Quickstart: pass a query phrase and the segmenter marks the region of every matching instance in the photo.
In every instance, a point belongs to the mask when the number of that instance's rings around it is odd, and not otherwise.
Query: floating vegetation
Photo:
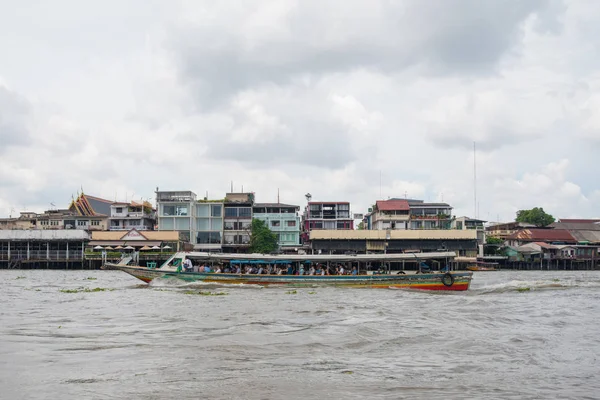
[[[522,287],[515,289],[519,292],[527,292],[531,290],[531,288],[529,287]]]
[[[561,280],[556,278],[551,280],[554,282],[558,282]]]
[[[346,374],[350,375],[354,373],[354,372],[350,370],[346,370],[341,372],[342,374]]]
[[[185,291],[184,294],[191,295],[211,296],[222,296],[227,295],[230,293],[224,292],[218,292],[202,291],[198,291],[188,290],[190,291]]]
[[[97,280],[97,278],[93,277],[88,277],[84,279],[88,280]]]
[[[19,276],[15,278],[18,280],[19,279],[26,279],[26,277],[24,276]]]
[[[93,288],[80,288],[82,287],[75,289],[61,289],[60,292],[63,293],[88,293],[97,292],[112,291],[115,289],[99,288],[101,287]]]
[[[311,295],[313,294],[317,294],[316,293],[315,291],[311,291],[307,293]]]
[[[286,294],[297,294],[297,290],[292,290],[294,291],[287,291]]]

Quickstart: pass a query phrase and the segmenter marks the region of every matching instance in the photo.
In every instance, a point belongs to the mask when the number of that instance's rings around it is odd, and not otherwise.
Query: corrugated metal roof
[[[600,219],[559,219],[558,223],[596,223],[600,222]]]
[[[536,242],[576,242],[576,240],[569,231],[562,229],[523,229],[512,234],[507,237],[508,240],[516,240]]]
[[[600,224],[596,223],[588,222],[558,222],[550,225],[556,229],[578,230],[600,231]]]
[[[300,207],[301,206],[279,203],[254,203],[254,208],[292,208],[299,209]]]
[[[83,230],[0,230],[0,240],[12,240],[16,241],[39,240],[70,240],[85,241],[89,240],[89,234]]]
[[[600,243],[600,231],[578,230],[574,230],[572,231],[571,232],[572,236],[576,239],[577,242],[581,242]]]
[[[407,200],[380,200],[376,202],[376,206],[378,210],[383,211],[409,211],[410,207]]]

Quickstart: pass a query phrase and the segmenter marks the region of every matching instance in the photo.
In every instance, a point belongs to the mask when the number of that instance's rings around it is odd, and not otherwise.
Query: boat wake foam
[[[494,293],[517,292],[537,291],[548,290],[563,290],[587,288],[600,288],[600,281],[596,280],[590,281],[591,280],[557,279],[550,279],[546,280],[514,280],[507,282],[481,287],[471,287],[470,292],[473,294],[489,294]]]

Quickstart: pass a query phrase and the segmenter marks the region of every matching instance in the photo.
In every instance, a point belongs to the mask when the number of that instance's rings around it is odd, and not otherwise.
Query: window
[[[174,230],[174,219],[172,218],[160,218],[159,221],[159,230]]]
[[[338,210],[343,211],[341,210],[349,211],[350,207],[349,209],[349,204],[339,204],[338,206]]]
[[[91,223],[92,226],[98,226],[100,225],[100,221],[98,220],[92,220]]]
[[[225,217],[237,217],[238,215],[237,210],[239,209],[235,208],[225,208]]]
[[[197,218],[197,230],[200,231],[206,231],[210,230],[210,219],[208,218]]]
[[[48,222],[50,221],[46,220],[41,220],[40,223],[42,225],[48,225]]]
[[[188,209],[187,205],[179,205],[175,206],[175,215],[180,216],[187,216],[188,214]]]
[[[118,214],[121,214],[123,212],[123,208],[121,207],[117,207],[115,212]]]
[[[323,224],[323,229],[329,230],[333,230],[336,229],[336,225],[335,221],[324,221]]]
[[[175,215],[175,206],[169,205],[163,205],[162,208],[162,215],[168,216],[172,216]]]
[[[221,242],[221,233],[219,232],[198,232],[197,237],[197,243],[200,244],[220,244]]]
[[[296,221],[287,221],[286,225],[289,227],[295,227],[296,225]]]
[[[249,207],[245,207],[247,208],[239,208],[239,217],[251,217],[252,215],[252,209]]]
[[[219,204],[215,204],[217,205],[212,205],[211,210],[211,216],[214,217],[221,217],[222,213],[222,206]]]
[[[190,228],[190,222],[189,218],[177,218],[175,224],[175,229],[178,230],[189,230]]]
[[[59,221],[57,220],[53,221],[50,221],[50,225],[53,226],[57,226],[59,225]]]
[[[344,229],[349,229],[350,227],[348,222],[337,222],[337,229],[343,230]]]
[[[220,218],[212,218],[211,221],[211,230],[217,230],[219,231],[223,229],[223,220]]]
[[[311,226],[309,226],[313,229],[323,229],[323,222],[319,221],[315,222],[311,222]]]
[[[280,221],[278,220],[274,220],[272,221],[271,222],[271,226],[274,227],[280,227]]]
[[[208,217],[209,215],[210,205],[206,204],[200,204],[196,206],[197,215],[195,216],[202,217]]]
[[[88,225],[88,221],[86,220],[78,220],[77,223],[78,226],[86,226]]]

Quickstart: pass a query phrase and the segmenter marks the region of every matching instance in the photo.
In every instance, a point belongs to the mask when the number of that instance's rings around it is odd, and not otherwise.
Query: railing
[[[45,250],[30,250],[29,257],[26,251],[11,251],[10,258],[8,252],[0,252],[0,260],[16,260],[33,261],[50,260],[48,261],[57,260],[69,260],[78,261],[83,259],[81,250],[71,250],[67,251],[63,250],[51,250],[48,252]]]

